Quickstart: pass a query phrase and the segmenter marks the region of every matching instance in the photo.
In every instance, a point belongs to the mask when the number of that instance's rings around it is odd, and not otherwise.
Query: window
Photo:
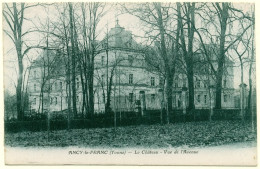
[[[66,103],[68,103],[68,96],[66,96]]]
[[[178,96],[174,95],[173,96],[173,104],[176,105],[176,99],[177,101],[176,97]]]
[[[196,88],[200,88],[200,80],[197,79],[196,84]]]
[[[129,74],[129,84],[133,84],[133,74]]]
[[[132,103],[133,101],[133,93],[129,93],[129,102]]]
[[[76,100],[79,101],[79,96],[78,97],[77,95]]]
[[[57,104],[57,97],[55,97],[55,104]]]
[[[202,96],[198,95],[197,96],[197,100],[199,104],[201,100],[200,96],[201,97]]]
[[[50,105],[51,104],[53,104],[53,98],[51,97]]]
[[[79,81],[77,81],[77,89],[79,89]]]
[[[204,83],[204,88],[207,88],[207,80],[205,80]]]
[[[33,99],[33,104],[37,105],[36,104],[36,98]]]
[[[179,87],[178,86],[178,82],[179,78],[177,76],[174,80],[175,83],[174,84],[175,88]]]
[[[132,55],[128,55],[128,60],[130,65],[132,65],[133,61],[133,56]]]
[[[101,56],[101,64],[103,67],[104,64],[105,56]]]
[[[183,87],[187,87],[187,80],[185,78],[183,81]]]
[[[227,102],[227,95],[224,95],[224,102]]]
[[[164,80],[161,76],[159,80],[159,85],[162,86],[163,86],[164,82]]]
[[[55,84],[55,90],[57,90],[57,83],[55,82],[54,86]]]
[[[179,87],[178,86],[178,82],[176,80],[175,82],[175,88]]]
[[[36,84],[34,84],[34,91],[36,91]]]
[[[36,70],[34,70],[34,78],[36,78]]]
[[[151,86],[155,86],[155,78],[153,77],[151,77]]]
[[[151,94],[151,102],[154,102],[155,100],[155,94]]]
[[[227,86],[227,81],[226,78],[223,82],[223,85],[225,89]]]
[[[127,42],[126,45],[128,47],[132,47],[132,41],[131,40]]]
[[[79,80],[80,79],[76,78],[76,88],[79,89]]]
[[[177,107],[181,107],[181,96],[179,94],[178,99],[178,103]]]
[[[204,95],[204,102],[206,105],[207,101],[207,95]]]
[[[101,82],[103,85],[104,81],[104,75],[105,74],[101,75]]]
[[[62,82],[60,82],[60,90],[62,90]]]
[[[207,73],[207,67],[204,67],[203,72],[206,73]]]

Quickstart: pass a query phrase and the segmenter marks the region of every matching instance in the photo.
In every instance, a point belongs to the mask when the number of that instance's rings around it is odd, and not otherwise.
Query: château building
[[[160,109],[162,105],[161,101],[163,96],[162,89],[164,85],[164,80],[158,72],[152,69],[145,59],[145,54],[142,49],[142,46],[135,41],[131,32],[120,26],[117,20],[115,27],[111,29],[101,42],[101,46],[94,60],[95,65],[94,78],[94,105],[95,113],[104,113],[108,90],[110,90],[111,106],[112,110],[119,111],[135,111],[138,106],[144,109]],[[34,62],[30,68],[30,75],[28,81],[29,91],[30,109],[35,112],[56,111],[63,111],[68,109],[68,85],[69,81],[66,77],[66,64],[60,53],[56,52],[44,51]],[[196,108],[209,108],[210,100],[214,95],[210,96],[209,84],[214,84],[214,79],[202,55],[196,55],[194,59],[194,76],[195,92],[194,99]],[[227,66],[223,80],[222,108],[234,108],[234,85],[233,62],[226,60]],[[178,109],[182,109],[184,96],[186,101],[186,105],[188,105],[188,94],[183,95],[182,91],[183,87],[187,87],[188,82],[185,74],[182,70],[180,65],[177,65],[174,77],[173,94],[173,108]],[[77,111],[81,112],[83,104],[82,92],[82,88],[79,73],[76,78],[77,102]],[[49,64],[48,68],[46,68],[46,64]]]

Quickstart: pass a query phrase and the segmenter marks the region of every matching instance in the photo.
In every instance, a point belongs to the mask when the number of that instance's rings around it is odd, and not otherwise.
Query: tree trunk
[[[22,59],[20,59],[21,57],[21,53],[19,52],[17,52],[18,56],[20,55],[20,57],[18,57],[19,74],[19,75],[17,83],[16,91],[17,101],[17,110],[18,120],[22,121],[24,118],[24,113],[22,103],[22,90],[23,74],[23,66]]]
[[[241,98],[240,104],[241,102],[241,118],[243,122],[244,120],[244,96],[245,96],[244,92],[245,88],[244,90],[245,86],[244,88],[243,73],[244,73],[243,68],[242,58],[240,56],[239,60],[240,58],[240,62],[241,66],[240,64],[241,70],[241,87],[242,87],[241,91],[242,89],[241,93],[241,97],[240,100]]]
[[[75,59],[76,61],[75,49],[75,45],[74,28],[75,30],[74,26],[73,22],[74,22],[73,14],[73,10],[72,5],[73,4],[69,3],[69,8],[70,24],[70,30],[71,44],[72,52],[71,57],[72,65],[71,69],[72,67],[72,95],[73,107],[74,117],[78,116],[77,115],[77,110],[76,101],[77,103],[76,97],[77,99],[76,92],[76,71],[75,73],[76,67],[76,63]]]
[[[226,30],[227,26],[228,10],[228,3],[222,3],[222,7],[221,14],[219,19],[221,28],[220,41],[219,53],[218,60],[218,64],[216,80],[216,93],[215,108],[217,109],[221,109],[222,97],[222,84],[223,72],[225,60],[225,46]]]
[[[252,63],[250,63],[249,74],[249,84],[248,99],[248,104],[247,102],[248,111],[251,112],[252,110],[252,103],[251,105],[252,99],[251,100],[252,94]]]
[[[195,108],[194,101],[194,81],[193,76],[194,78],[194,74],[193,67],[194,69],[193,58],[193,47],[194,31],[195,19],[194,20],[195,7],[195,3],[191,3],[193,4],[191,6],[189,2],[188,4],[188,8],[189,12],[187,15],[189,23],[188,24],[188,62],[189,64],[185,67],[187,67],[188,77],[187,75],[188,80],[189,94],[189,104],[188,109],[191,110]]]
[[[107,98],[105,107],[105,111],[106,113],[110,113],[111,109],[111,94],[113,81],[114,71],[114,67],[111,71],[111,76],[110,74],[109,82],[107,82],[108,84],[108,89],[106,90],[108,90],[107,94]]]
[[[253,33],[252,39],[251,56],[249,71],[249,85],[248,100],[248,108],[249,114],[251,111],[252,118],[253,120],[253,116],[252,101],[253,101],[252,98],[252,68],[254,61],[254,25],[252,28],[252,35]],[[254,14],[253,15],[254,17]]]
[[[187,6],[188,11],[183,15],[186,16],[187,22],[187,28],[184,28],[183,24],[183,20],[181,16],[180,4],[178,2],[178,8],[177,10],[178,14],[178,18],[181,31],[181,43],[184,56],[185,64],[186,62],[186,67],[188,83],[189,99],[188,110],[191,110],[195,108],[194,101],[194,78],[193,80],[194,75],[193,66],[194,68],[193,59],[193,43],[194,35],[195,27],[194,29],[195,21],[194,17],[195,7],[195,3],[191,3],[193,4],[191,6],[190,3],[184,3],[185,9]],[[188,33],[188,49],[186,49],[185,35],[184,30],[187,29]]]
[[[89,71],[88,77],[88,81],[89,97],[89,113],[90,117],[93,117],[94,113],[94,94],[93,79],[93,75],[94,71],[93,69],[93,65],[90,65],[89,69],[88,73]]]
[[[166,84],[166,91],[167,95],[166,93],[167,101],[167,112],[166,121],[168,125],[169,123],[169,116],[172,112],[172,100],[173,84],[173,76],[171,72],[169,72],[167,73]]]
[[[86,100],[86,116],[89,111],[89,100],[88,85],[88,78],[87,80],[88,77],[86,71],[87,73],[87,69],[86,68],[84,73],[85,81],[85,92],[84,92]]]
[[[161,3],[159,3],[155,6],[158,16],[158,25],[160,33],[160,41],[161,43],[160,48],[161,46],[160,52],[165,62],[166,76],[166,84],[167,110],[167,115],[166,119],[168,125],[169,122],[169,114],[172,113],[172,93],[173,81],[174,73],[171,68],[171,63],[169,63],[169,58],[168,58],[166,46],[165,41],[165,30],[164,28],[162,15],[161,8]]]
[[[189,99],[188,110],[191,110],[195,108],[194,101],[194,81],[193,76],[194,78],[193,68],[193,64],[189,64],[188,66],[187,64],[187,75],[188,85],[188,89],[189,93],[188,91],[189,96],[188,99]]]
[[[85,88],[85,83],[84,85],[85,82],[83,76],[82,68],[80,66],[80,76],[81,80],[82,92],[83,103],[82,106],[82,118],[84,116],[84,112],[86,112],[86,96],[85,98],[86,94],[85,96],[86,91]]]

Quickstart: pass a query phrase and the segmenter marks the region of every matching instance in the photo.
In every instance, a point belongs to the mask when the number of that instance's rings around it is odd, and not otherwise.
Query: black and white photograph
[[[155,1],[125,2],[121,1],[35,2],[9,2],[2,2],[2,30],[3,98],[4,158],[5,165],[61,165],[65,164],[84,165],[132,165],[217,166],[257,166],[257,82],[256,65],[255,5],[254,1],[244,2],[195,2]]]

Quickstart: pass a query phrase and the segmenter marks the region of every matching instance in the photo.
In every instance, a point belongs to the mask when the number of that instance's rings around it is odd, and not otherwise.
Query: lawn
[[[16,147],[63,147],[68,146],[91,147],[111,147],[115,148],[132,147],[160,148],[165,147],[177,147],[182,146],[195,147],[212,146],[221,145],[238,142],[247,142],[256,141],[256,131],[253,131],[250,122],[232,121],[213,121],[211,122],[195,122],[179,123],[164,125],[144,125],[134,126],[118,127],[115,133],[114,128],[102,128],[80,129],[64,130],[50,131],[48,140],[48,134],[46,131],[42,132],[31,132],[9,133],[5,133],[5,144],[9,146]]]

